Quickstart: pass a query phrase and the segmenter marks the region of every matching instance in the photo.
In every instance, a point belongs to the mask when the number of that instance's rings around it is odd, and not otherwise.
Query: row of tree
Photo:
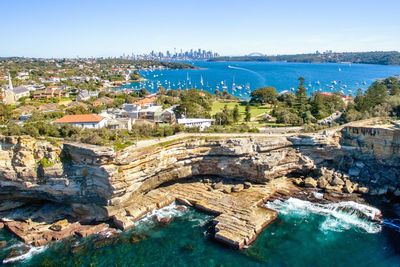
[[[353,103],[349,104],[343,116],[343,120],[346,122],[379,116],[385,116],[400,117],[400,80],[395,77],[390,77],[386,79],[374,82],[364,93],[360,90],[358,91]]]
[[[263,105],[268,104],[273,107],[272,115],[276,118],[277,122],[292,125],[301,125],[307,123],[313,123],[320,119],[327,117],[336,111],[343,110],[345,104],[340,94],[330,94],[318,92],[314,93],[311,97],[308,97],[304,78],[300,76],[298,87],[295,93],[290,93],[278,94],[276,88],[272,87],[266,87],[255,90],[251,93],[250,104]]]

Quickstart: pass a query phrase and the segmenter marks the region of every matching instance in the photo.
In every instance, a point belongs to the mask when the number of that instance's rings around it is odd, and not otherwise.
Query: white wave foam
[[[183,215],[186,211],[182,211],[177,209],[177,204],[175,203],[173,203],[169,205],[160,209],[153,210],[153,211],[149,213],[137,222],[139,224],[147,224],[153,222],[154,220],[153,221],[154,216],[161,217],[159,218],[170,217],[179,217]]]
[[[211,216],[207,216],[203,218],[201,218],[189,217],[188,220],[195,223],[196,224],[192,225],[192,228],[201,227],[205,226],[213,217]]]
[[[306,217],[311,213],[324,215],[326,218],[320,226],[320,231],[342,231],[347,230],[353,227],[357,229],[361,229],[368,233],[376,233],[381,231],[381,225],[373,220],[381,214],[379,210],[373,207],[350,201],[336,203],[322,204],[313,203],[294,198],[290,198],[286,201],[278,200],[273,201],[266,204],[267,207],[276,210],[282,214],[294,216]]]
[[[24,261],[29,259],[35,255],[36,255],[44,251],[47,247],[48,246],[36,247],[31,246],[29,249],[30,250],[26,253],[12,258],[4,259],[2,263],[4,264],[11,263],[19,261]]]

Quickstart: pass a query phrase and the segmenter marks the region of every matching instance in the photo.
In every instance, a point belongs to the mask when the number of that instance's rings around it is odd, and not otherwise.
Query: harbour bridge
[[[246,56],[255,57],[259,57],[264,56],[266,55],[258,52],[254,52],[249,54]]]

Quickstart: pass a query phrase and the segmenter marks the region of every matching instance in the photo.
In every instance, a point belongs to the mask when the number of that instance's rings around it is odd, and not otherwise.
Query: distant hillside
[[[269,56],[251,56],[219,57],[209,60],[212,61],[284,61],[288,62],[311,63],[339,63],[344,62],[366,64],[394,65],[400,65],[400,52],[394,51],[390,51],[386,52],[382,51],[375,52],[349,52],[341,53],[331,52],[308,54],[285,55]]]

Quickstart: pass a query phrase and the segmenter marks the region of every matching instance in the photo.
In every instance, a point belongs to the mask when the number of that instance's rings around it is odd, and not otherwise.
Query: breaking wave
[[[368,233],[377,233],[382,230],[382,226],[377,221],[373,221],[382,213],[376,208],[350,201],[335,203],[323,204],[313,203],[294,198],[290,198],[287,200],[277,200],[267,203],[266,207],[276,210],[281,214],[300,217],[306,217],[310,215],[310,213],[317,214],[325,216],[325,220],[321,223],[319,227],[321,231],[332,231],[341,232],[353,228],[364,231]]]
[[[3,264],[18,262],[27,260],[40,253],[44,251],[47,247],[48,246],[36,247],[30,246],[28,251],[25,253],[21,255],[16,256],[11,258],[7,258],[2,261]]]
[[[168,217],[179,217],[183,215],[187,211],[182,211],[177,209],[178,204],[174,203],[160,209],[156,209],[151,212],[147,214],[141,219],[136,223],[139,224],[152,224],[154,221],[154,217],[156,216],[161,218]]]

